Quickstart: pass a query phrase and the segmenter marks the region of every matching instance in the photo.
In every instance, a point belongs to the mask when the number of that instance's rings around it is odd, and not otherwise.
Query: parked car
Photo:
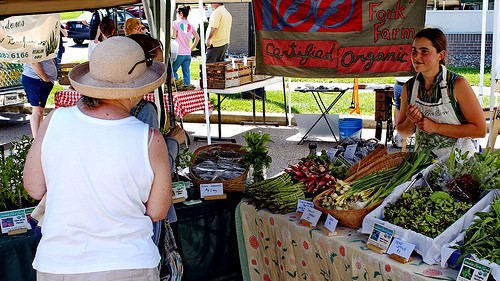
[[[23,64],[19,63],[0,62],[0,112],[4,112],[4,109],[8,106],[21,105],[26,102],[26,98],[24,90],[22,84],[21,79],[23,68]]]
[[[144,7],[141,5],[134,5],[132,6],[127,6],[125,9],[125,10],[133,15],[134,15],[134,17],[142,19],[146,19],[146,16],[144,11]]]
[[[77,44],[83,44],[84,40],[88,40],[90,35],[89,22],[88,17],[82,16],[77,19],[73,20],[68,20],[65,25],[65,29],[69,32],[67,37],[72,39]],[[117,21],[116,19],[118,35],[124,35],[124,25],[126,20],[130,18],[134,18],[134,15],[130,13],[123,10],[116,10],[108,13],[104,12],[103,15],[109,15],[114,20],[117,14]],[[149,31],[149,27],[146,20],[142,20],[143,23]]]
[[[73,41],[77,44],[83,44],[84,40],[88,40],[90,35],[90,29],[88,25],[82,21],[80,20],[68,20],[65,25],[65,29],[67,30],[68,36],[66,37],[73,39]]]

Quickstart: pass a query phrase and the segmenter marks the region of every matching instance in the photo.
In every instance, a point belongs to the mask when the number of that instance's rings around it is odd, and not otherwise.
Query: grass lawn
[[[65,20],[74,19],[78,18],[84,11],[73,11],[71,12],[66,12],[60,13],[60,20],[65,21]]]
[[[292,91],[292,96],[291,109],[292,113],[320,113],[318,106],[310,93],[301,93]],[[252,111],[252,99],[242,99],[240,95],[226,95],[226,98],[222,104],[222,111],[248,112]],[[266,91],[267,100],[266,103],[266,112],[273,113],[283,113],[285,109],[283,91]],[[374,115],[375,109],[375,92],[360,90],[358,95],[361,115]],[[350,107],[353,99],[352,94],[352,90],[346,92],[333,108],[332,113],[345,115],[350,113],[352,109]],[[468,80],[471,85],[479,85],[479,69],[473,68],[452,68],[451,70],[461,74]],[[301,82],[308,83],[312,82],[331,83],[353,83],[353,78],[329,79],[319,78],[315,79],[305,78],[291,78],[292,82]],[[376,78],[360,78],[358,83],[381,84],[393,84],[395,81],[395,77],[378,77]],[[200,80],[199,67],[202,58],[198,57],[192,59],[191,68],[191,81]],[[328,106],[335,98],[338,94],[322,94],[323,101]],[[486,69],[484,74],[485,86],[489,86],[490,82],[490,70]],[[256,101],[256,112],[262,112],[262,102]],[[489,107],[489,97],[483,97],[483,106]],[[217,104],[217,95],[212,95],[210,98],[213,104]],[[182,74],[179,68],[179,74]]]
[[[292,91],[292,96],[291,109],[292,113],[320,113],[317,104],[310,93],[301,93]],[[226,98],[222,104],[222,111],[245,112],[252,112],[252,99],[242,99],[240,95],[235,95],[226,95]],[[282,91],[266,91],[266,112],[271,113],[283,113],[285,109],[284,99]],[[359,100],[361,115],[374,115],[375,109],[375,95],[374,91],[362,91],[359,91]],[[351,113],[352,94],[352,90],[348,90],[329,113],[345,115]],[[471,85],[479,85],[479,69],[475,68],[452,68],[450,69],[466,77]],[[309,83],[313,82],[330,83],[353,83],[353,78],[331,79],[327,79],[291,78],[292,82],[298,82]],[[376,78],[360,78],[358,83],[377,84],[393,84],[395,81],[395,77],[378,77]],[[199,67],[201,63],[201,57],[197,57],[192,59],[191,68],[191,80],[195,81],[200,79]],[[328,106],[338,94],[322,94],[323,101]],[[486,87],[490,85],[490,70],[486,68],[484,78]],[[262,112],[262,102],[256,100],[256,112]],[[483,107],[489,107],[489,95],[483,98]],[[213,104],[217,104],[217,95],[211,95],[210,98]],[[52,93],[49,97],[48,104],[54,104],[54,96]],[[62,86],[56,83],[53,92],[61,90]],[[177,72],[182,76],[180,68]]]

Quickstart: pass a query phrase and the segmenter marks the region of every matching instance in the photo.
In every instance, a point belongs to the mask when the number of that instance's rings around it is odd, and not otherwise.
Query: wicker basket
[[[375,172],[386,170],[390,168],[395,167],[403,163],[410,154],[406,152],[399,152],[397,153],[393,153],[382,156],[375,159],[370,163],[366,165],[361,169],[354,172],[353,174],[349,174],[348,177],[343,181],[350,182],[354,180],[365,176]]]
[[[215,150],[225,151],[230,150],[239,152],[245,155],[246,151],[241,149],[241,145],[233,144],[212,144],[210,145],[202,146],[195,150],[194,154],[195,158],[191,160],[191,165],[189,166],[189,170],[190,178],[192,179],[194,187],[199,191],[200,184],[214,183],[213,181],[203,180],[196,177],[193,173],[192,168],[195,163],[195,159],[197,158],[200,153],[210,150]],[[247,176],[248,174],[249,168],[248,166],[244,173],[238,177],[233,179],[221,181],[223,185],[224,192],[243,192],[244,190]]]
[[[315,208],[321,211],[325,214],[329,214],[338,220],[338,223],[343,226],[355,229],[359,229],[362,225],[363,220],[365,216],[381,204],[383,200],[369,207],[365,208],[349,210],[334,210],[321,207],[319,202],[320,198],[331,193],[335,189],[330,189],[325,191],[324,191],[315,197],[313,201]]]

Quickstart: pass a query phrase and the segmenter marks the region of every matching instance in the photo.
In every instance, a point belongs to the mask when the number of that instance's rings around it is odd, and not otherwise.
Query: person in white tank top
[[[162,134],[130,115],[131,108],[136,105],[144,94],[154,90],[165,81],[166,72],[164,63],[148,60],[139,44],[127,37],[113,37],[102,42],[92,55],[90,62],[75,66],[69,74],[72,86],[83,95],[75,107],[57,109],[51,112],[41,126],[28,155],[24,170],[24,185],[30,196],[39,200],[45,197],[46,203],[42,235],[33,264],[37,274],[37,280],[159,280],[158,265],[161,259],[158,250],[151,238],[153,222],[163,220],[172,202],[171,177],[168,161],[168,150]]]

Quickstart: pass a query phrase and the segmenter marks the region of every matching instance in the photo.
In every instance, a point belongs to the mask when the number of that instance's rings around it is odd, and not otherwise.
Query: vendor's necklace
[[[425,84],[423,88],[424,90],[425,95],[430,96],[432,93],[434,88],[434,84],[432,84],[428,90],[425,86]]]

